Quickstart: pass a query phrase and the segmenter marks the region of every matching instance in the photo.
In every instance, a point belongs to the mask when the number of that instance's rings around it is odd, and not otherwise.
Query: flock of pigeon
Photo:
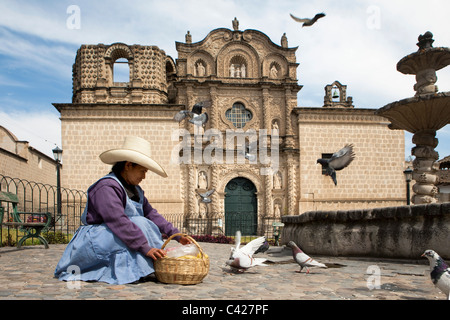
[[[226,262],[232,269],[242,273],[250,268],[257,266],[265,266],[266,258],[255,258],[252,256],[258,253],[268,251],[269,245],[265,237],[260,237],[251,241],[241,248],[241,232],[237,231],[235,239],[235,247],[231,247],[231,253],[229,258]],[[448,300],[450,300],[450,268],[440,256],[434,250],[426,250],[422,256],[428,258],[430,265],[430,275],[432,283],[446,295]],[[322,159],[318,159],[317,163],[322,165],[326,175],[330,176],[336,187],[337,184],[336,172],[345,168],[354,160],[355,156],[352,144],[347,144],[340,150],[332,154],[330,158]],[[209,107],[213,104],[209,101],[204,101],[195,104],[191,110],[183,110],[177,113],[174,117],[175,121],[180,122],[189,117],[189,122],[200,127],[204,127],[209,118],[207,113],[202,110]],[[309,274],[311,267],[327,268],[327,265],[319,262],[304,253],[292,240],[286,245],[291,248],[294,260],[300,267],[299,273],[305,268]],[[297,22],[302,23],[302,27],[312,26],[321,18],[325,17],[325,13],[320,13],[311,18],[299,18],[291,14],[291,18]],[[199,193],[202,203],[211,203],[210,195],[216,190],[212,189],[203,193]],[[250,147],[247,143],[245,147],[245,157],[250,160],[254,160],[253,156],[250,152]]]
[[[256,238],[248,243],[244,246],[240,248],[241,242],[241,232],[237,230],[235,238],[235,247],[231,247],[231,253],[229,258],[225,263],[230,266],[232,270],[242,273],[246,270],[256,266],[266,266],[267,258],[255,258],[253,255],[266,252],[269,248],[269,244],[264,236]],[[310,271],[310,267],[328,268],[325,264],[319,262],[310,257],[305,253],[292,241],[291,241],[286,245],[292,249],[294,261],[300,266],[299,274],[303,268],[306,268],[308,274]]]
[[[321,164],[327,176],[330,176],[336,186],[337,184],[336,172],[345,168],[354,160],[355,156],[352,144],[347,144],[340,150],[332,154],[331,158],[323,159],[318,159],[317,163]],[[195,104],[192,108],[192,110],[180,110],[173,118],[175,121],[180,122],[189,117],[189,122],[200,127],[204,127],[209,118],[207,112],[203,112],[203,108],[207,108],[212,105],[211,101],[203,101]],[[256,161],[256,156],[253,152],[256,148],[255,142],[249,144],[246,140],[245,149],[239,153],[243,153],[245,158],[251,161]],[[213,191],[211,193],[204,194],[206,196],[201,195],[204,203],[209,203],[209,196]]]
[[[237,230],[235,240],[235,246],[231,248],[231,253],[229,258],[225,263],[235,272],[242,273],[251,268],[257,266],[268,266],[264,263],[268,260],[265,258],[255,258],[254,255],[260,252],[266,252],[269,248],[269,244],[264,236],[255,239],[241,247],[241,232]],[[426,250],[421,256],[428,258],[430,265],[430,275],[432,283],[445,294],[448,300],[450,300],[450,268],[442,258],[434,250]],[[310,268],[329,268],[326,264],[318,262],[301,250],[295,242],[291,241],[286,245],[291,248],[294,260],[300,267],[299,273],[305,268],[307,274],[310,273]]]

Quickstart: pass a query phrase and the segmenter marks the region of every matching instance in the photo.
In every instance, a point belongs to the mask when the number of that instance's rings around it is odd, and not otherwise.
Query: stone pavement
[[[68,283],[59,281],[53,277],[53,271],[65,248],[65,245],[50,245],[50,249],[44,249],[42,245],[19,248],[7,247],[0,248],[0,300],[19,300],[28,299],[51,300],[138,300],[142,299],[161,300],[329,300],[408,300],[413,299],[444,300],[445,296],[430,281],[428,259],[418,257],[418,261],[407,261],[361,258],[327,257],[314,257],[319,261],[331,265],[329,269],[312,269],[310,274],[294,272],[300,269],[294,262],[290,253],[287,249],[278,254],[264,254],[271,262],[265,267],[256,267],[242,274],[231,272],[225,262],[229,255],[231,244],[198,243],[209,256],[211,263],[210,271],[202,283],[195,285],[182,285],[166,284],[150,281],[136,284],[116,285],[93,282],[74,282]]]

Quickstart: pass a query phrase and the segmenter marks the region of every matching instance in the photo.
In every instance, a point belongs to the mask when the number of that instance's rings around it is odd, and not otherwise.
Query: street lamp
[[[408,168],[404,170],[405,179],[406,183],[406,192],[407,196],[406,201],[407,201],[407,205],[410,205],[410,183],[412,180],[413,171],[409,166]]]
[[[57,175],[57,212],[58,216],[61,216],[61,181],[60,172],[62,156],[63,150],[61,149],[58,146],[52,150],[56,163]]]

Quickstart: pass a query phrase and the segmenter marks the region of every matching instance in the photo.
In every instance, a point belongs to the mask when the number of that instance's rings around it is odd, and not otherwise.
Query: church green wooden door
[[[232,180],[228,183],[225,189],[226,196],[225,197],[225,234],[228,236],[234,236],[237,230],[241,231],[242,235],[256,235],[257,231],[257,209],[256,186],[248,179],[239,177]]]

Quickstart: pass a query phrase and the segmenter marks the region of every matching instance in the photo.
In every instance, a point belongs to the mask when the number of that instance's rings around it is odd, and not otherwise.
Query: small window
[[[243,128],[246,124],[248,122],[252,119],[253,116],[250,110],[246,109],[244,105],[240,103],[235,103],[232,108],[227,110],[225,114],[226,118],[233,123],[233,125],[237,128]]]
[[[114,62],[113,71],[113,76],[114,82],[123,83],[129,82],[130,76],[129,71],[130,73],[129,67],[128,60],[124,58],[119,58]]]
[[[324,159],[330,159],[332,157],[333,153],[323,153],[321,158]],[[326,175],[326,169],[322,167],[322,175]]]

